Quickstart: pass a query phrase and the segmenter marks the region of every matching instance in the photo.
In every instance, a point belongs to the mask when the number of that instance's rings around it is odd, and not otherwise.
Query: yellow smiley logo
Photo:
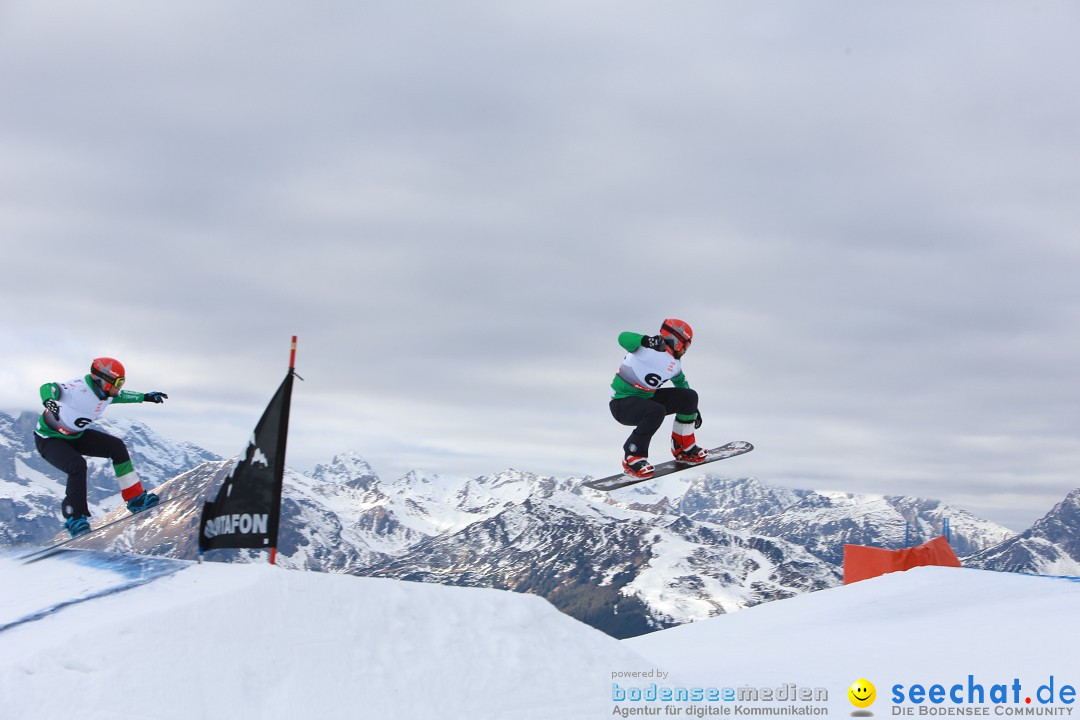
[[[876,698],[876,690],[873,684],[865,679],[860,679],[851,685],[848,691],[848,695],[849,699],[854,706],[858,708],[866,708],[873,704]]]

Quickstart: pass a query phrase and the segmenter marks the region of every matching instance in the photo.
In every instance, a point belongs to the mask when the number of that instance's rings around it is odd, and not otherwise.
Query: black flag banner
[[[199,540],[200,555],[207,550],[226,548],[265,548],[271,551],[270,563],[274,562],[278,534],[291,394],[295,372],[291,363],[289,371],[258,423],[243,455],[235,463],[213,502],[205,502],[200,523]]]

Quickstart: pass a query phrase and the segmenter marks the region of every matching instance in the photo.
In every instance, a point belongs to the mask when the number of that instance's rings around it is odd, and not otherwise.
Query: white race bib
[[[113,398],[109,397],[104,400],[99,399],[83,376],[63,383],[58,384],[61,390],[57,403],[59,407],[59,431],[65,434],[77,434],[81,432],[90,424],[98,419],[112,402]]]
[[[654,392],[664,383],[681,373],[681,362],[665,351],[657,351],[643,347],[625,355],[617,375],[623,380],[638,389],[648,392]]]

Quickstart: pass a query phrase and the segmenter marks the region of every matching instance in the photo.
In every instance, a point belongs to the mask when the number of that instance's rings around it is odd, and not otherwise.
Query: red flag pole
[[[297,336],[292,336],[291,341],[289,367],[290,374],[294,373],[295,369],[295,361],[297,346]],[[270,547],[269,562],[272,566],[276,564],[276,546]]]

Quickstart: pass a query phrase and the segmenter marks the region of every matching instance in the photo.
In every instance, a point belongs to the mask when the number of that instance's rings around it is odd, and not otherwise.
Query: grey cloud
[[[1065,2],[1004,6],[837,3],[829,8],[763,7],[755,3],[596,3],[288,6],[229,2],[210,5],[7,7],[0,44],[0,151],[0,231],[11,248],[3,288],[14,377],[0,398],[9,408],[32,403],[44,346],[77,367],[100,346],[118,347],[176,400],[151,420],[225,455],[242,442],[281,374],[287,336],[299,333],[305,383],[297,387],[293,461],[307,466],[352,447],[390,474],[420,465],[442,472],[479,473],[512,465],[539,472],[605,473],[616,467],[624,430],[607,415],[607,385],[621,353],[614,339],[623,328],[649,332],[665,316],[685,316],[699,333],[685,366],[709,419],[702,440],[754,440],[760,449],[729,470],[779,482],[985,500],[977,510],[1020,527],[1075,486],[1077,324],[1079,104],[1071,88],[1080,60],[1073,38],[1077,10]]]

